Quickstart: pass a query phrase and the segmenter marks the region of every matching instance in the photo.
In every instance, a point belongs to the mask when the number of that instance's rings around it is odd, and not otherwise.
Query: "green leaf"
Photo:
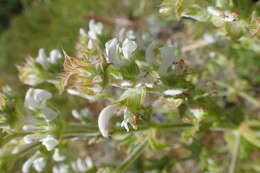
[[[142,104],[145,98],[146,94],[146,88],[144,87],[140,87],[142,88],[131,88],[126,90],[121,97],[117,103],[123,106],[127,106],[133,113],[135,112],[142,107]]]

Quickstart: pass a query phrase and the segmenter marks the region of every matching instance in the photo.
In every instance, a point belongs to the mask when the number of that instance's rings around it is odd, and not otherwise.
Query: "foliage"
[[[74,57],[65,47],[62,51],[55,49],[46,54],[44,49],[40,49],[37,57],[27,57],[24,64],[18,66],[19,80],[30,87],[24,95],[9,87],[4,87],[0,96],[0,126],[1,130],[0,171],[5,172],[14,172],[21,169],[23,173],[32,172],[52,172],[56,173],[77,172],[117,173],[124,172],[203,172],[218,173],[259,172],[259,151],[260,143],[259,132],[260,122],[259,118],[260,112],[259,90],[260,81],[257,75],[259,71],[259,3],[232,0],[224,1],[164,0],[158,13],[133,12],[137,20],[125,18],[119,20],[128,24],[127,26],[117,23],[113,33],[105,33],[106,27],[101,23],[91,19],[87,30],[80,28]],[[132,4],[132,8],[145,8],[149,1],[139,1]],[[109,20],[118,21],[116,17]]]

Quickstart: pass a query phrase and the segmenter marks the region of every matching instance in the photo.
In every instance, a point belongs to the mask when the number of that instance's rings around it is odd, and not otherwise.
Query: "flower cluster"
[[[47,57],[44,49],[40,49],[37,58],[28,58],[25,64],[18,66],[20,80],[30,87],[25,94],[15,92],[9,87],[3,88],[0,94],[0,134],[3,139],[0,143],[0,171],[12,172],[16,157],[19,168],[23,173],[36,172],[68,173],[99,172],[106,173],[139,172],[142,168],[142,172],[187,172],[192,166],[195,172],[222,172],[228,167],[225,163],[231,154],[231,161],[230,172],[234,171],[239,151],[248,147],[251,151],[245,151],[241,157],[246,157],[256,148],[260,146],[260,142],[258,133],[259,121],[255,119],[255,114],[259,113],[259,101],[247,93],[250,83],[235,73],[233,61],[220,51],[216,51],[222,43],[230,45],[230,51],[238,50],[243,39],[233,45],[224,35],[203,33],[200,40],[194,44],[185,45],[185,40],[190,31],[176,36],[178,38],[159,38],[160,33],[153,34],[125,27],[120,29],[111,38],[103,37],[103,24],[90,19],[88,32],[81,28],[76,46],[76,56],[70,56],[65,51],[61,53],[54,48]],[[242,22],[236,13],[213,6],[207,1],[200,6],[196,3],[186,3],[180,0],[165,0],[160,11],[161,14],[169,13],[174,9],[177,19],[186,18],[191,18],[201,21],[212,21],[225,26],[225,31],[232,35],[236,22]],[[170,29],[158,27],[155,33]],[[257,23],[254,17],[249,25]],[[226,143],[228,147],[219,147]]]

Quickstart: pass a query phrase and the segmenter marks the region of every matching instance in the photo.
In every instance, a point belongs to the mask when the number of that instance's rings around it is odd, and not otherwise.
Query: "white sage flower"
[[[64,156],[59,153],[59,149],[57,148],[55,148],[54,151],[53,157],[52,157],[54,161],[59,162],[64,161],[66,158],[66,156]]]
[[[34,111],[38,109],[40,109],[46,106],[46,101],[50,99],[52,96],[52,94],[46,90],[40,89],[29,88],[26,94],[25,99],[25,107],[29,109]]]
[[[25,107],[29,109],[30,110],[34,111],[41,110],[44,115],[46,120],[49,121],[51,121],[56,118],[57,114],[57,112],[56,112],[50,108],[46,106],[46,102],[52,97],[52,94],[46,90],[40,89],[29,88],[26,94],[25,99],[25,104],[24,102]]]
[[[33,161],[33,165],[34,169],[38,172],[42,172],[44,169],[46,165],[47,164],[45,159],[43,157],[39,157],[41,158],[38,158]]]
[[[114,116],[118,108],[118,106],[114,105],[110,105],[106,107],[100,112],[98,120],[98,126],[100,131],[103,136],[107,138],[109,135],[109,122],[112,116]]]
[[[91,39],[95,40],[97,39],[97,35],[100,35],[102,32],[103,27],[102,23],[98,22],[96,23],[94,20],[90,20],[89,23],[89,30],[88,34]]]
[[[58,165],[57,165],[53,167],[52,172],[55,173],[68,173],[69,171],[69,165],[63,163]]]
[[[117,38],[115,38],[111,40],[107,42],[106,42],[105,46],[106,54],[106,58],[108,62],[113,64],[114,65],[116,66],[114,67],[119,67],[123,64],[122,63],[118,57],[117,58],[119,47],[119,43]]]
[[[165,95],[172,96],[176,96],[181,94],[186,90],[184,89],[168,89],[170,90],[166,90],[163,92]]]
[[[136,50],[137,46],[136,42],[131,40],[127,38],[128,39],[125,39],[122,45],[122,48],[123,54],[126,59],[130,59],[131,56],[134,51]]]
[[[53,137],[54,136],[49,135],[48,136],[42,139],[41,138],[41,143],[45,146],[48,151],[50,151],[54,149],[59,143],[58,140]]]

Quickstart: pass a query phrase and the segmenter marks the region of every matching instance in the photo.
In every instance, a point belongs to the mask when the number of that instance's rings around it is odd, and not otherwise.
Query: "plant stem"
[[[234,173],[235,171],[237,159],[239,151],[240,143],[240,135],[237,131],[236,133],[236,137],[235,146],[234,152],[232,154],[231,163],[229,168],[228,173]]]
[[[146,138],[140,145],[139,143],[139,147],[138,145],[133,152],[129,155],[117,169],[117,173],[122,173],[137,159],[143,152],[147,144],[148,139]]]

